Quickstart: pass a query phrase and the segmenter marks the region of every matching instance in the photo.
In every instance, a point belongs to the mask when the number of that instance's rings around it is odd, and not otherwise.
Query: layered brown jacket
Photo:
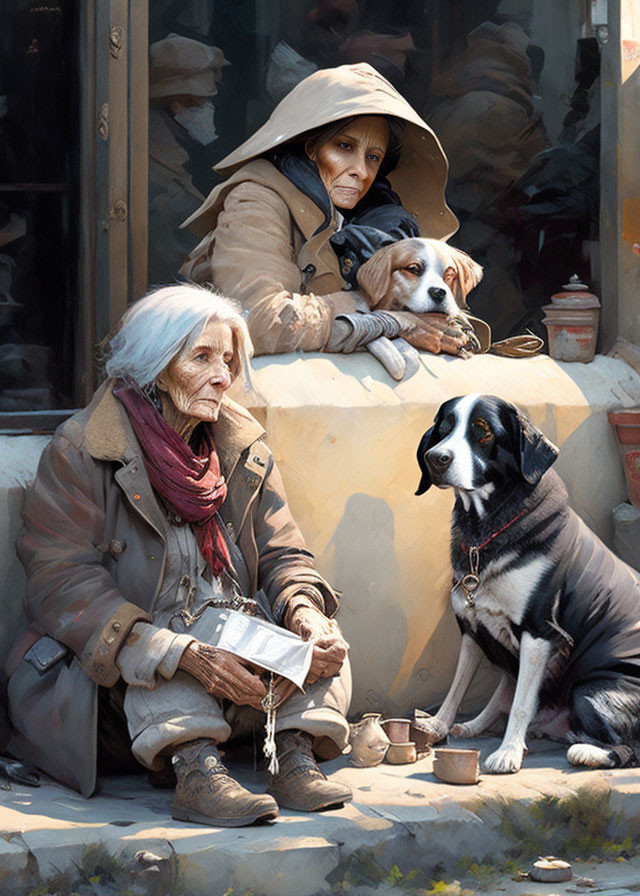
[[[35,481],[27,491],[24,510],[25,531],[17,547],[27,575],[26,611],[30,625],[9,658],[9,693],[11,718],[20,734],[18,752],[55,777],[88,795],[95,786],[97,712],[96,685],[113,686],[119,679],[116,655],[137,620],[150,621],[155,599],[162,587],[167,548],[165,534],[168,522],[149,483],[141,453],[125,409],[112,394],[110,381],[100,388],[89,406],[61,425],[43,454]],[[277,620],[282,620],[288,602],[305,584],[317,588],[326,615],[333,616],[337,609],[337,595],[318,573],[288,507],[282,480],[256,420],[244,408],[225,398],[218,422],[211,427],[229,492],[220,512],[230,538],[237,544],[245,559],[253,593],[262,588]],[[68,656],[39,671],[20,656],[46,634],[68,648]]]

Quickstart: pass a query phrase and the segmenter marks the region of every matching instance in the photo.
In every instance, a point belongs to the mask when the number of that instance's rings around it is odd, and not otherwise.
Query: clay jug
[[[363,715],[360,721],[350,725],[351,763],[359,767],[372,767],[381,764],[386,754],[390,741],[380,724],[381,714],[377,713],[368,713]]]
[[[563,290],[551,296],[551,303],[542,307],[546,314],[542,322],[547,327],[550,356],[555,360],[587,363],[593,360],[596,347],[600,309],[600,302],[596,295],[588,291],[588,287],[579,281],[578,275],[573,274],[568,284],[563,285]]]

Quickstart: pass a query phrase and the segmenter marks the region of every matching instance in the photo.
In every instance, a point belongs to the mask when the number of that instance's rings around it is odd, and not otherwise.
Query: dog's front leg
[[[487,773],[512,773],[520,770],[526,750],[526,736],[527,730],[536,713],[540,688],[551,653],[550,642],[533,636],[526,632],[522,636],[520,647],[518,676],[513,700],[504,737],[501,746],[484,761],[483,768]]]
[[[479,665],[483,655],[482,650],[470,636],[465,633],[462,637],[459,657],[456,670],[452,684],[443,703],[435,716],[429,719],[420,719],[420,728],[426,732],[429,742],[433,744],[444,739],[448,733],[454,720],[460,704]]]
[[[495,722],[502,713],[507,713],[513,696],[513,687],[512,680],[504,673],[493,694],[485,708],[475,717],[467,722],[457,724],[452,727],[450,732],[454,737],[471,738],[481,734]]]

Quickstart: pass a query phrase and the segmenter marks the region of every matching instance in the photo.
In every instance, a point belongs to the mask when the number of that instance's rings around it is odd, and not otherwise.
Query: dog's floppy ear
[[[395,244],[380,248],[359,268],[356,277],[358,284],[364,293],[371,309],[387,307],[393,269],[392,264]]]
[[[481,281],[483,274],[483,268],[466,253],[446,244],[443,248],[449,266],[445,271],[443,278],[453,293],[456,302],[463,310],[469,310],[466,300],[467,295]]]
[[[432,480],[430,471],[425,459],[425,454],[432,446],[436,441],[435,436],[439,420],[439,414],[434,424],[422,437],[417,452],[417,460],[422,474],[420,482],[415,495],[419,496],[425,493],[432,485]]]
[[[559,449],[547,439],[543,432],[533,425],[529,419],[514,409],[519,436],[520,467],[523,478],[530,484],[537,484],[545,472],[549,469],[556,459],[559,453]]]

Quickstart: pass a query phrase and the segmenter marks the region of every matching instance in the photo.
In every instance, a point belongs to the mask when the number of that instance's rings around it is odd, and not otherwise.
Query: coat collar
[[[215,228],[218,216],[230,191],[238,184],[248,181],[257,183],[268,187],[276,192],[286,204],[305,240],[309,239],[324,222],[324,212],[269,161],[265,159],[255,159],[248,163],[228,179],[214,188],[199,208],[180,225],[181,229],[187,227],[199,237],[203,237]],[[334,219],[337,225],[338,215],[334,209]]]
[[[87,409],[88,418],[85,428],[85,444],[91,456],[98,460],[127,462],[140,454],[140,449],[124,406],[112,395],[114,380],[108,380],[97,391]],[[265,434],[261,426],[245,408],[225,396],[221,409],[219,419],[212,427],[216,447],[225,476],[229,478],[242,452]]]

